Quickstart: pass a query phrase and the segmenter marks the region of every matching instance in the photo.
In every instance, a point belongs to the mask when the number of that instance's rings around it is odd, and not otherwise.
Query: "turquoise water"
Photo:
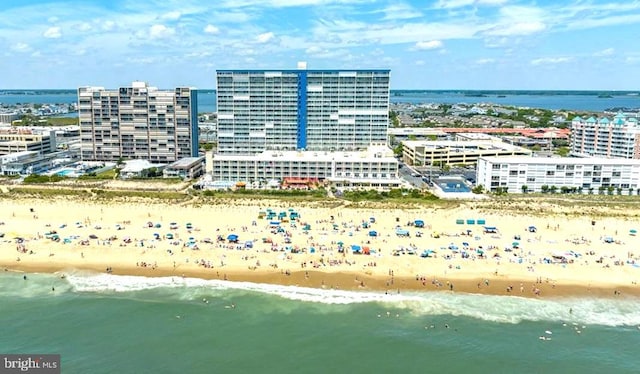
[[[392,295],[377,293],[351,292],[176,278],[148,278],[104,275],[74,274],[62,279],[54,275],[29,274],[26,281],[17,273],[0,274],[1,335],[0,353],[61,353],[63,373],[290,373],[349,373],[636,373],[640,371],[637,348],[640,343],[640,311],[637,299],[580,299],[540,300],[501,296],[481,296],[439,292]]]
[[[74,172],[74,170],[70,169],[66,169],[61,171],[60,171],[56,173],[57,175],[62,176],[66,176]]]

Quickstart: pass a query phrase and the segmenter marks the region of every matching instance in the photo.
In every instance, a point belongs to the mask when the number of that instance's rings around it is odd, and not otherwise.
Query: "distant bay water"
[[[485,91],[443,90],[392,90],[390,99],[391,103],[402,103],[413,104],[432,103],[453,104],[464,103],[468,104],[483,103],[493,103],[498,105],[559,110],[564,109],[569,110],[601,112],[608,109],[621,108],[636,110],[640,109],[640,91]],[[59,90],[0,90],[0,104],[7,105],[14,105],[19,103],[50,104],[69,104],[77,101],[77,91],[72,89],[61,89]],[[216,97],[215,90],[201,89],[198,93],[198,109],[200,113],[216,111]]]

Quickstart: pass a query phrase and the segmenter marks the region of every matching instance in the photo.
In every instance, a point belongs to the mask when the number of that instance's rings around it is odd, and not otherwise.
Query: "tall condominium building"
[[[79,117],[81,132],[81,156],[83,160],[115,161],[120,158],[129,159],[144,159],[162,163],[175,161],[182,158],[198,156],[197,90],[190,88],[177,88],[173,90],[160,90],[141,82],[135,82],[129,87],[122,87],[116,90],[106,90],[101,87],[82,87],[78,89]]]
[[[299,70],[217,70],[218,154],[258,154],[266,150],[285,151],[297,150],[320,151],[355,151],[365,149],[372,144],[386,144],[389,108],[389,70],[308,70],[302,64]]]
[[[604,117],[598,119],[591,117],[585,120],[578,116],[572,120],[571,135],[571,154],[575,156],[589,157],[596,156],[612,158],[617,158],[640,159],[640,129],[637,118],[630,117],[626,117],[622,114],[618,114],[612,119]]]

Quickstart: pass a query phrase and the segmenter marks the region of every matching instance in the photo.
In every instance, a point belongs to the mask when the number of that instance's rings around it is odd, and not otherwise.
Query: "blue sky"
[[[1,88],[72,88],[89,85],[113,88],[126,85],[135,80],[142,80],[159,87],[192,86],[200,88],[215,88],[215,69],[295,69],[298,61],[307,61],[309,69],[389,68],[391,72],[393,89],[549,89],[640,90],[640,0],[554,0],[187,0],[122,0],[92,1],[2,0],[0,7]]]

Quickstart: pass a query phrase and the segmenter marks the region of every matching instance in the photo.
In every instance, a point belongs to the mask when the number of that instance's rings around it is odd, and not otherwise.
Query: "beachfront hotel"
[[[217,70],[217,152],[212,157],[213,180],[247,182],[252,183],[266,179],[303,178],[316,178],[328,181],[337,178],[342,186],[369,188],[373,185],[399,185],[398,164],[391,152],[382,151],[386,146],[389,117],[389,70],[308,70],[305,63],[299,63],[297,70]],[[371,179],[382,180],[378,183],[371,183]]]
[[[559,193],[565,188],[578,193],[639,195],[640,182],[640,160],[603,158],[556,158],[522,157],[481,157],[477,165],[477,184],[492,192],[506,189],[508,193],[537,192],[544,192],[554,190]]]
[[[82,87],[78,89],[79,117],[81,132],[81,160],[104,161],[115,161],[119,159],[143,159],[158,163],[168,163],[187,157],[198,157],[198,146],[197,91],[192,88],[180,87],[173,90],[162,90],[149,86],[143,82],[133,82],[130,87],[124,87],[114,90],[107,90],[101,87]]]
[[[10,128],[8,129],[0,129],[0,156],[19,152],[32,151],[36,152],[42,155],[51,153],[57,150],[55,132],[49,132],[37,133],[29,129],[19,128]]]
[[[584,157],[599,157],[635,159],[640,159],[640,128],[638,125],[638,119],[633,117],[627,117],[621,113],[610,119],[606,117],[598,118],[591,117],[586,120],[580,117],[574,118],[571,123],[571,154],[575,156]]]

